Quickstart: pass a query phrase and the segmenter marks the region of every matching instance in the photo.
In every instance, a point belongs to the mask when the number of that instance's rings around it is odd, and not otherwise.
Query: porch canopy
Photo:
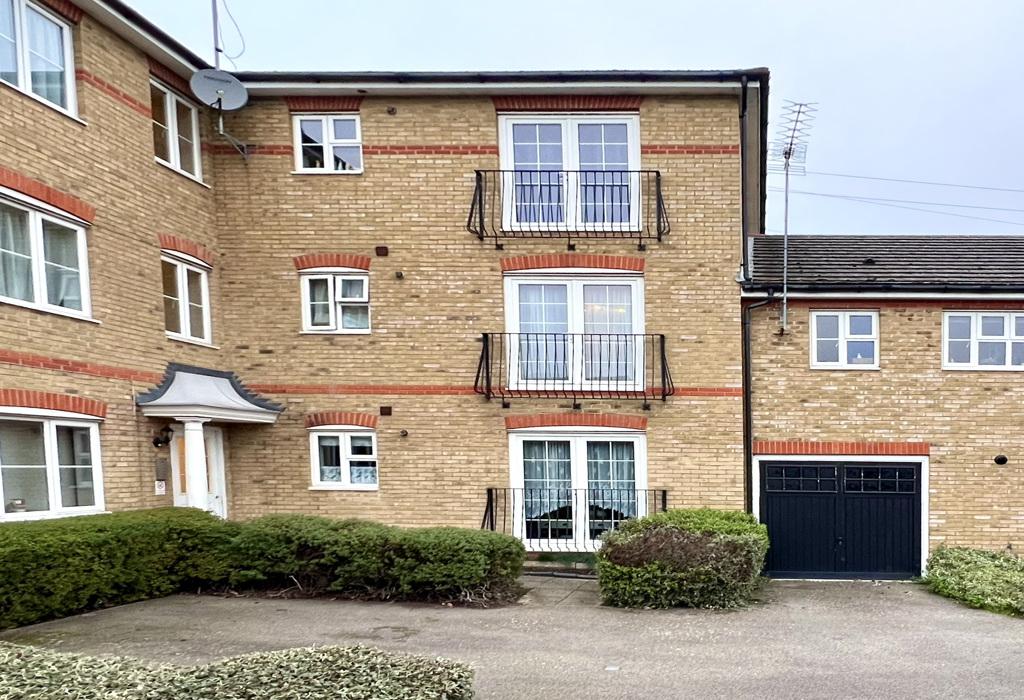
[[[183,425],[185,470],[188,485],[187,505],[210,511],[209,478],[207,467],[207,455],[203,425],[208,422],[263,424],[274,423],[285,408],[249,391],[233,372],[217,370],[175,363],[170,363],[160,384],[151,390],[137,396],[136,402],[144,416],[170,419]]]

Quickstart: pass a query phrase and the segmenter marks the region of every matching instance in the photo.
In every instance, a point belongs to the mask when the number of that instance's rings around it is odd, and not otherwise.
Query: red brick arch
[[[615,428],[635,430],[646,430],[648,421],[645,416],[621,414],[562,413],[554,414],[513,415],[505,417],[505,425],[508,430],[516,429],[546,427],[596,427]]]
[[[378,417],[372,414],[353,412],[331,411],[325,411],[308,414],[305,419],[305,424],[307,428],[329,425],[354,425],[374,429],[377,427]]]
[[[0,389],[0,406],[9,407],[29,408],[76,413],[105,418],[107,411],[107,406],[104,402],[75,395],[28,390],[12,389]]]
[[[315,268],[343,267],[364,270],[369,270],[371,262],[370,256],[344,253],[310,253],[297,256],[293,260],[296,269],[301,270]]]
[[[501,267],[504,272],[534,269],[553,268],[588,268],[622,270],[638,272],[643,272],[645,268],[645,259],[640,257],[595,254],[560,253],[557,254],[531,255],[501,258]]]

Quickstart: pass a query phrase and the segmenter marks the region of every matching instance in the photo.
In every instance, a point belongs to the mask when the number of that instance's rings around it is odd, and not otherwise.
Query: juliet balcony
[[[661,173],[655,170],[476,170],[475,187],[466,228],[482,240],[493,240],[497,248],[502,248],[504,239],[567,239],[570,251],[575,248],[574,239],[630,239],[643,251],[650,240],[660,241],[670,230],[670,223],[662,194]]]
[[[474,389],[489,399],[500,398],[506,406],[511,398],[555,398],[570,399],[575,403],[584,398],[599,399],[633,399],[643,401],[646,409],[652,400],[664,400],[674,392],[667,361],[665,336],[660,334],[586,333],[484,333]]]

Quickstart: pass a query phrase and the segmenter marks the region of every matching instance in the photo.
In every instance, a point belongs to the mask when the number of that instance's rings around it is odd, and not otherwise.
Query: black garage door
[[[799,462],[772,461],[761,463],[760,518],[767,526],[771,542],[765,573],[777,577],[850,578],[907,578],[920,574],[921,519],[920,465],[860,462]]]

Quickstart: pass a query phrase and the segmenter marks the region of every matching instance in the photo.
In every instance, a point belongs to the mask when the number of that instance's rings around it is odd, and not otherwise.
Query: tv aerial
[[[248,92],[244,85],[232,74],[220,69],[220,58],[222,51],[220,44],[220,31],[218,11],[219,0],[212,0],[212,9],[214,40],[214,68],[203,69],[194,73],[190,80],[190,87],[196,99],[206,106],[217,110],[218,116],[217,132],[248,160],[247,146],[227,132],[224,127],[224,113],[238,110],[248,103]]]

